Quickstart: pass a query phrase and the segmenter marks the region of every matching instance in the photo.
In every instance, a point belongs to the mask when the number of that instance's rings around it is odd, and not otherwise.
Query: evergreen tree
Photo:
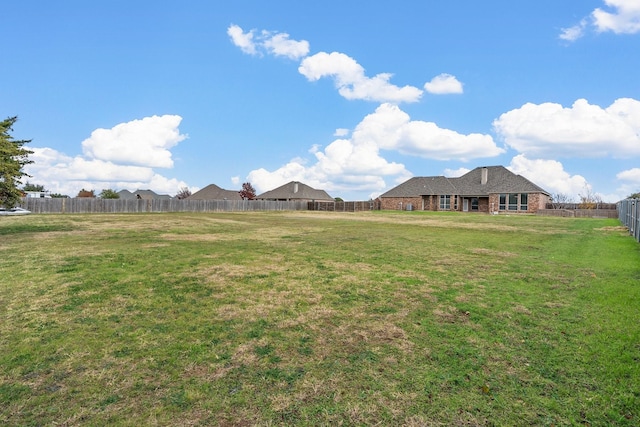
[[[17,121],[17,117],[10,117],[0,122],[0,206],[13,207],[19,203],[22,194],[18,187],[20,180],[23,176],[30,176],[22,170],[24,166],[33,162],[27,158],[33,152],[22,147],[31,140],[14,140],[10,133],[12,129],[13,124]]]
[[[42,192],[46,192],[44,185],[37,184],[33,184],[28,181],[27,181],[23,188],[23,191],[31,191]]]
[[[119,199],[120,197],[118,193],[115,190],[111,189],[103,189],[101,193],[99,195],[100,198],[105,199]]]

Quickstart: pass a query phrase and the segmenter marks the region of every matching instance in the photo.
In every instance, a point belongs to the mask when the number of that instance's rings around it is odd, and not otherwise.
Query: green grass
[[[70,425],[499,425],[640,425],[640,247],[614,220],[403,212],[376,212],[356,214],[298,212],[224,214],[40,215],[0,219],[0,426]]]

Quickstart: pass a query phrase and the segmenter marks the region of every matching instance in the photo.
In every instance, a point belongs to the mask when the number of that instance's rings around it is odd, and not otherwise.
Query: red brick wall
[[[529,194],[529,198],[528,202],[529,204],[529,208],[528,212],[536,213],[540,209],[546,209],[546,204],[550,202],[550,197],[544,194],[540,193],[535,193],[533,194]]]
[[[412,204],[413,210],[439,211],[439,196],[426,196],[424,199],[418,195],[417,197],[395,198],[384,198],[380,199],[380,208],[383,210],[406,210],[408,204]],[[523,213],[523,211],[499,211],[499,194],[492,194],[487,197],[483,197],[479,198],[478,211],[471,211],[471,207],[469,203],[469,212],[477,212],[490,213],[494,212],[513,213]],[[528,196],[528,209],[525,213],[535,213],[540,209],[544,209],[546,205],[549,201],[549,197],[541,193],[530,193]],[[463,211],[463,203],[461,197],[457,196],[458,198],[458,211]],[[452,196],[451,203],[451,210],[454,210],[455,203]]]
[[[541,193],[529,193],[527,203],[528,201],[528,208],[526,213],[534,213],[541,209],[545,209],[546,205],[549,201],[549,197]],[[525,213],[525,211],[508,211],[510,210],[499,211],[499,194],[491,194],[489,197],[489,207],[491,208],[493,202],[493,211],[505,213]]]
[[[407,204],[412,204],[413,210],[437,211],[439,210],[440,202],[439,196],[424,196],[426,197],[416,196],[418,197],[394,198],[380,198],[381,202],[380,206],[382,210],[406,210]],[[452,197],[451,204],[451,211],[454,207],[454,201]]]
[[[381,210],[406,210],[408,204],[412,204],[414,210],[422,210],[422,197],[412,197],[410,198],[381,198]]]

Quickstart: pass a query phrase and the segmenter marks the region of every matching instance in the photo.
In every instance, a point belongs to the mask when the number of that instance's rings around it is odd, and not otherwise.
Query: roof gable
[[[225,190],[214,184],[211,184],[191,195],[186,198],[186,200],[242,200],[239,191]]]
[[[275,189],[268,191],[257,196],[256,199],[271,200],[306,200],[327,201],[331,201],[335,200],[323,190],[317,190],[303,183],[295,181],[292,181]]]

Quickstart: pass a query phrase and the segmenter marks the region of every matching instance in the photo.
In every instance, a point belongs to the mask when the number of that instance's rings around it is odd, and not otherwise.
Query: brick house
[[[489,213],[534,213],[544,208],[551,198],[548,192],[520,175],[515,174],[502,166],[477,167],[463,176],[455,178],[448,178],[443,176],[425,177],[414,177],[379,196],[381,210],[417,210],[440,211],[480,212]]]

